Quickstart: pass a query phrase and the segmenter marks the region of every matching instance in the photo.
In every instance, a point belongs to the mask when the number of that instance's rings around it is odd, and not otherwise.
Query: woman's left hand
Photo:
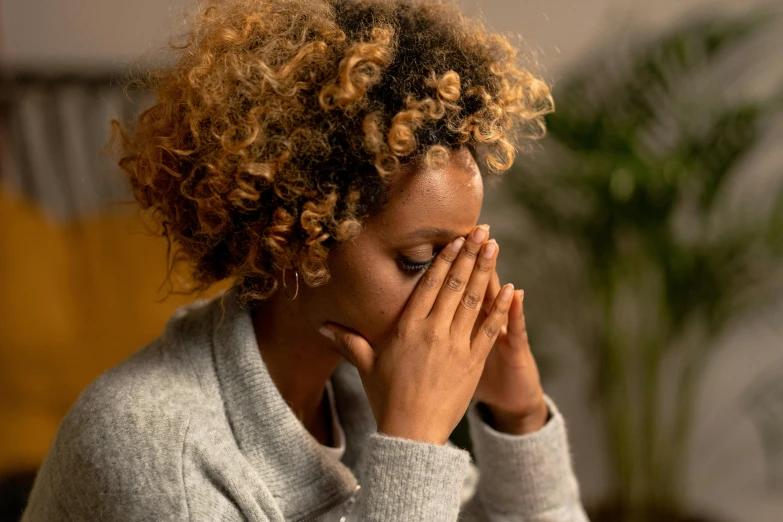
[[[486,361],[485,366],[474,396],[479,403],[479,408],[487,421],[498,431],[519,435],[534,432],[545,425],[549,413],[544,398],[538,370],[528,342],[523,306],[524,290],[518,290],[514,294],[508,316],[508,322],[502,329]],[[495,271],[487,289],[482,309],[476,324],[481,324],[500,289],[499,279]],[[477,335],[476,327],[472,335]]]

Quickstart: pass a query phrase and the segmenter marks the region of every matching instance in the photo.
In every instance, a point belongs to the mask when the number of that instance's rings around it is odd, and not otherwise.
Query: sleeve
[[[441,445],[409,440],[375,433],[370,435],[365,472],[363,474],[363,491],[359,519],[364,522],[453,522],[457,520],[463,483],[470,464],[470,455],[466,450],[447,445]]]
[[[468,411],[469,428],[480,475],[475,494],[463,507],[460,520],[488,522],[584,522],[588,520],[580,500],[577,480],[573,472],[563,416],[549,397],[544,397],[550,412],[550,417],[545,426],[536,432],[524,435],[512,435],[498,432],[484,421],[473,402]]]

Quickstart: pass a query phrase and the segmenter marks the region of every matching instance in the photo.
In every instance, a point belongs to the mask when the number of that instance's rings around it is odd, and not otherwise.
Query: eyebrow
[[[462,235],[453,230],[434,227],[426,228],[418,229],[410,233],[405,235],[405,239],[441,239],[450,240]]]

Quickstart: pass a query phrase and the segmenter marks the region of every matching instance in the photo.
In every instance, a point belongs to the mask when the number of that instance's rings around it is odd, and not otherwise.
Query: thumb
[[[360,374],[365,375],[370,373],[375,363],[375,354],[369,343],[360,335],[343,327],[332,324],[323,325],[319,330],[320,333],[333,341],[336,347],[347,360],[359,370]]]

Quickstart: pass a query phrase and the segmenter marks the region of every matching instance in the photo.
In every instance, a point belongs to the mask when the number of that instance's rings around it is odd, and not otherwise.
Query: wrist
[[[477,408],[483,419],[486,423],[498,432],[514,435],[523,435],[532,433],[542,429],[550,417],[550,412],[543,398],[532,407],[527,412],[522,414],[511,412],[507,412],[495,407],[479,402]]]
[[[424,431],[417,431],[408,426],[403,427],[392,424],[383,423],[378,425],[377,432],[383,435],[415,441],[439,445],[444,445],[448,439],[448,435],[444,437],[442,435]]]

